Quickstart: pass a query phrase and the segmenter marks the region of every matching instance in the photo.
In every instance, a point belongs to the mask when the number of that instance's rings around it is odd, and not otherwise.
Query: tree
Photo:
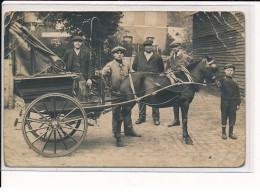
[[[56,29],[57,23],[61,27],[60,31],[64,31],[72,35],[72,36],[77,35],[85,37],[85,42],[87,45],[91,45],[92,50],[91,50],[94,58],[99,58],[96,56],[101,50],[103,57],[106,56],[103,49],[107,50],[112,48],[116,44],[118,40],[114,35],[118,32],[120,20],[123,16],[123,12],[39,12],[38,17],[43,20],[44,24],[52,28]],[[97,19],[91,19],[96,17]],[[105,42],[105,48],[103,47]],[[92,20],[92,27],[91,24],[91,20]],[[104,59],[101,60],[104,61]]]
[[[164,49],[162,54],[164,55],[168,55],[169,56],[171,52],[171,48],[169,46],[172,42],[174,39],[175,38],[171,38],[173,37],[168,34],[170,33],[167,33],[166,45],[165,50]]]
[[[180,27],[185,29],[186,33],[185,37],[184,37],[182,46],[185,51],[190,55],[192,55],[192,40],[193,26],[191,12],[187,11],[175,11],[173,12],[168,12],[167,15],[168,22],[168,26],[175,27]],[[169,39],[169,37],[166,38]],[[169,41],[171,41],[170,39]]]
[[[98,25],[98,20],[93,20],[92,31],[92,36],[94,36],[94,41],[100,42],[104,42],[105,40],[109,40],[118,30],[120,20],[123,16],[123,12],[39,12],[38,18],[46,18],[44,21],[45,24],[55,28],[57,24],[61,24],[61,31],[65,31],[72,35],[77,35],[85,37],[88,42],[90,40],[91,30],[91,19],[96,17],[100,20],[100,25]]]

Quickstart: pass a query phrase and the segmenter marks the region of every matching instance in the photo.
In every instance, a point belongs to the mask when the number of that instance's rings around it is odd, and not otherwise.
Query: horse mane
[[[195,66],[196,68],[198,64],[202,62],[202,60],[198,61],[196,61],[186,66],[186,67],[189,71],[195,68]]]

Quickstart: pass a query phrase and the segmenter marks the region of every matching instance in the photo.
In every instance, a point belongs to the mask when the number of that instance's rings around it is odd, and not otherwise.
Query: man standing
[[[182,49],[182,45],[181,41],[174,40],[170,45],[169,45],[172,51],[171,52],[169,59],[167,63],[167,68],[165,69],[170,69],[173,71],[183,71],[187,77],[190,82],[191,80],[191,78],[188,71],[185,67],[191,63],[193,62],[192,58],[185,53]],[[168,127],[176,126],[180,125],[179,114],[179,105],[174,105],[173,107],[174,115],[176,116],[171,124],[168,125]]]
[[[112,52],[114,58],[115,59],[110,62],[103,68],[101,72],[103,76],[110,75],[111,79],[111,97],[114,103],[120,103],[120,100],[118,100],[120,97],[120,88],[122,80],[128,75],[130,71],[130,67],[129,65],[125,65],[122,60],[126,49],[123,47],[118,46],[118,47],[113,48],[111,52]],[[121,138],[121,127],[123,121],[124,123],[124,132],[126,136],[139,137],[141,136],[135,132],[133,128],[131,116],[131,111],[132,110],[128,111],[123,110],[125,109],[127,105],[122,106],[112,107],[112,128],[114,135],[115,138],[117,139],[116,144],[119,148],[124,146],[124,144]],[[124,112],[124,114],[121,113]]]
[[[153,41],[151,40],[147,40],[143,42],[144,50],[136,55],[133,63],[132,68],[134,71],[141,72],[160,73],[164,72],[164,67],[162,57],[158,54],[153,51],[153,45],[152,47]],[[136,124],[140,124],[146,121],[146,105],[142,103],[139,103],[139,118],[136,122]],[[152,114],[154,122],[154,125],[160,125],[159,116],[159,108],[152,108]]]

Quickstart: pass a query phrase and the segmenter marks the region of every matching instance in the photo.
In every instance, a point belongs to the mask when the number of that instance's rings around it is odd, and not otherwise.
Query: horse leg
[[[191,138],[188,133],[187,127],[188,121],[188,117],[189,103],[190,102],[186,101],[185,102],[181,104],[182,120],[183,137],[185,141],[186,144],[189,145],[193,145],[193,142]]]

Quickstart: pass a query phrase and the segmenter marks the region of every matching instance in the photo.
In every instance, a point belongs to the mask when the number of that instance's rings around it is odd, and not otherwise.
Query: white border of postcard
[[[2,32],[4,23],[3,18],[4,14],[9,11],[145,11],[221,11],[241,11],[245,13],[246,21],[246,98],[246,162],[243,167],[235,168],[32,168],[12,168],[4,166],[3,157],[4,157],[2,149],[2,170],[7,171],[68,171],[72,172],[77,171],[108,172],[188,172],[253,172],[254,156],[253,151],[254,153],[254,134],[256,129],[254,124],[254,108],[252,104],[254,101],[254,95],[253,90],[255,89],[254,80],[254,58],[253,45],[254,47],[255,33],[253,28],[254,16],[254,9],[253,4],[248,3],[220,2],[221,3],[213,2],[134,2],[98,2],[94,1],[90,2],[62,2],[58,1],[48,2],[35,1],[31,2],[13,1],[8,2],[4,2],[2,6]],[[3,76],[3,60],[2,62],[2,78]],[[3,43],[1,56],[3,56]],[[3,149],[3,139],[1,139],[2,147]],[[2,108],[2,116],[4,110]],[[2,121],[2,129],[3,127],[3,119]],[[3,39],[3,32],[2,34],[2,41]],[[3,129],[2,132],[2,138],[3,136]],[[3,103],[3,97],[2,99],[2,105]]]

